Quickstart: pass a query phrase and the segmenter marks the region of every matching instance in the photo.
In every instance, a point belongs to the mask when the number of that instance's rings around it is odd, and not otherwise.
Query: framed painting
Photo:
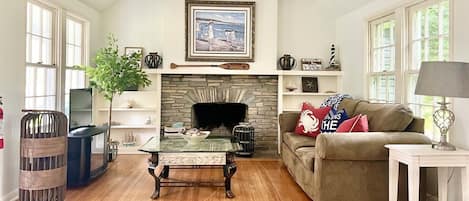
[[[124,54],[127,55],[131,55],[135,53],[137,53],[141,55],[139,66],[139,68],[142,68],[143,64],[143,52],[144,48],[142,47],[125,47],[124,50]]]
[[[250,62],[254,61],[254,33],[255,6],[255,2],[209,1],[186,1],[186,61],[223,61]]]

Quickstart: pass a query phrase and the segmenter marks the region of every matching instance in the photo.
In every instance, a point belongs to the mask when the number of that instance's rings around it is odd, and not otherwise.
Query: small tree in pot
[[[80,67],[85,70],[90,82],[90,86],[95,89],[104,96],[105,99],[109,101],[108,128],[107,137],[108,147],[109,149],[112,116],[112,106],[113,100],[116,95],[120,95],[127,89],[132,86],[140,86],[145,87],[151,85],[151,80],[149,80],[147,75],[139,66],[142,55],[137,53],[129,55],[119,55],[118,50],[117,40],[111,33],[108,37],[108,46],[97,51],[95,61],[96,67],[84,66]]]

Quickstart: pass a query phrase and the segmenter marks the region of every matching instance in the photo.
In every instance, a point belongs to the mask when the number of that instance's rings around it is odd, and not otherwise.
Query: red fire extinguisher
[[[4,119],[3,102],[1,95],[0,98],[0,149],[3,149],[4,147]]]

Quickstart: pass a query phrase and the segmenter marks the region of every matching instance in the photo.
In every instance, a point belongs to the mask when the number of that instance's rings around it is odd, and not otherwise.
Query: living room
[[[4,62],[0,70],[0,201],[23,200],[311,200],[319,201],[350,200],[434,200],[469,201],[469,140],[466,114],[469,110],[467,75],[469,66],[469,29],[467,25],[469,0],[295,0],[204,1],[172,0],[0,0],[0,61]],[[101,141],[101,162],[93,172],[88,169],[94,158],[82,153],[86,143],[94,145]],[[50,136],[34,137],[36,128],[51,126],[55,123],[61,132]],[[66,158],[52,166],[46,150]],[[124,77],[107,76],[113,67],[129,69],[119,71]],[[118,88],[109,92],[106,82],[111,79]],[[49,115],[54,121],[33,120]],[[77,132],[95,132],[86,137]],[[90,108],[76,108],[73,104],[84,105]],[[84,180],[71,180],[74,175]],[[64,114],[68,121],[61,121]],[[86,168],[87,176],[81,177]]]

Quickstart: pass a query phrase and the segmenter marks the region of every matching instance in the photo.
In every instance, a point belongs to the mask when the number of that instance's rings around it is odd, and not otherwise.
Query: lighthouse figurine
[[[331,54],[331,56],[329,62],[329,67],[326,68],[326,70],[335,71],[339,71],[341,70],[340,65],[336,60],[336,49],[335,44],[331,44],[331,50],[330,48]]]

